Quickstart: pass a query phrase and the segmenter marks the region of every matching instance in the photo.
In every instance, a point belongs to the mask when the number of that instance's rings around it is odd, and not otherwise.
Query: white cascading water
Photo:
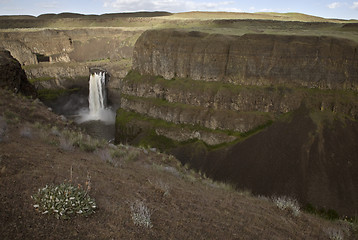
[[[99,120],[109,124],[113,124],[115,120],[115,113],[111,109],[107,108],[106,104],[107,100],[106,93],[106,72],[101,72],[97,73],[93,73],[90,75],[89,86],[89,95],[88,99],[89,105],[89,109],[83,109],[79,112],[80,118],[76,120],[79,124],[87,121]]]
[[[91,74],[89,82],[89,99],[88,97],[89,103],[89,114],[93,116],[97,116],[100,114],[101,110],[104,110],[106,106],[106,98],[105,85],[106,81],[105,76],[105,72],[101,72],[99,73],[95,73]]]

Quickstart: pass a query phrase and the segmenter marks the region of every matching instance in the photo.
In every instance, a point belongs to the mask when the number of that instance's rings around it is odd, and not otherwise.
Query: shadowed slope
[[[275,194],[295,196],[305,203],[310,203],[317,206],[338,210],[341,214],[354,215],[358,210],[357,196],[358,190],[358,177],[356,173],[358,169],[358,122],[347,119],[340,119],[332,113],[319,112],[311,113],[301,107],[293,116],[292,120],[288,122],[284,121],[277,122],[267,129],[243,142],[236,144],[228,150],[225,156],[217,154],[210,155],[205,164],[205,168],[209,169],[209,175],[218,179],[234,182],[238,188],[245,188],[250,189],[256,194],[271,195]]]

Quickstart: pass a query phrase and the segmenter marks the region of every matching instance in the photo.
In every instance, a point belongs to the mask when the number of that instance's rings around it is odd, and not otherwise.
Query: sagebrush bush
[[[86,216],[94,213],[97,207],[94,199],[91,198],[88,194],[88,189],[83,189],[80,185],[76,187],[69,183],[66,182],[59,185],[47,185],[43,188],[39,189],[37,193],[31,196],[35,203],[33,207],[43,214],[53,214],[59,219],[68,219],[71,215],[78,214]]]
[[[151,214],[152,214],[148,207],[142,201],[136,200],[136,201],[132,203],[130,207],[131,211],[131,216],[134,224],[138,226],[149,228],[152,228],[153,226],[151,222]]]
[[[101,160],[107,163],[108,163],[113,166],[116,167],[120,166],[120,165],[119,161],[116,161],[112,156],[112,155],[108,149],[100,149],[95,152],[97,156],[98,155]]]
[[[331,229],[326,230],[326,232],[330,240],[342,240],[344,239],[344,235],[342,231],[339,229],[335,229],[329,228]]]
[[[298,216],[300,213],[300,207],[297,200],[289,197],[283,196],[279,197],[273,197],[272,199],[273,201],[279,209],[291,211],[294,216]]]
[[[32,130],[28,127],[23,127],[20,131],[20,136],[26,138],[32,138]]]
[[[59,140],[60,146],[61,149],[67,151],[73,151],[75,147],[74,146],[73,142],[70,140],[62,136],[61,136]]]
[[[157,181],[152,182],[152,181],[148,179],[148,182],[153,185],[155,189],[156,189],[160,192],[161,192],[164,197],[169,195],[169,192],[170,188],[168,184],[160,179],[155,180]]]

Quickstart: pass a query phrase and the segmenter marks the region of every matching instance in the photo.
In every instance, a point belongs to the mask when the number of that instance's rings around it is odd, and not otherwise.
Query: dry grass
[[[297,13],[286,13],[264,12],[251,13],[237,12],[201,12],[195,11],[193,12],[189,12],[177,13],[170,16],[162,17],[168,19],[180,19],[184,18],[205,20],[214,19],[241,19],[264,20],[288,21],[317,22],[333,22],[335,23],[348,22],[346,21],[327,19],[323,18],[309,15]]]

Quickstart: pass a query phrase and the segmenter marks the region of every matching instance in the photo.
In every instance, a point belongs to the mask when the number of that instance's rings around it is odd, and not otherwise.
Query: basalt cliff
[[[25,73],[21,67],[20,63],[11,55],[9,51],[0,48],[0,70],[2,73],[0,77],[0,88],[9,90],[16,93],[21,93],[27,96],[36,97],[37,93],[35,88],[28,80]]]
[[[358,79],[358,43],[351,41],[329,37],[307,36],[294,36],[259,34],[246,34],[242,36],[236,36],[167,30],[162,31],[146,31],[138,40],[134,52],[133,68],[143,74],[160,75],[167,79],[171,79],[175,77],[207,81],[216,81],[244,85],[254,85],[259,86],[270,85],[301,86],[324,89],[357,89]]]
[[[172,153],[182,161],[216,179],[231,182],[240,189],[249,189],[256,194],[271,195],[287,195],[296,197],[304,204],[335,210],[342,214],[350,215],[358,210],[356,199],[358,191],[358,180],[354,174],[358,169],[357,155],[358,129],[358,97],[357,93],[358,75],[358,43],[351,40],[325,36],[294,36],[267,34],[248,34],[237,36],[169,29],[145,31],[139,38],[134,46],[132,71],[121,81],[121,108],[117,111],[116,141],[154,147]]]
[[[87,86],[90,67],[101,67],[111,72],[113,79],[123,78],[127,73],[130,67],[134,43],[142,31],[126,31],[121,29],[99,28],[93,29],[89,28],[73,29],[40,29],[42,28],[21,31],[9,30],[4,30],[0,32],[0,46],[8,50],[22,65],[28,77],[38,88],[43,89],[70,88],[73,86]],[[113,82],[113,88],[117,83]]]

